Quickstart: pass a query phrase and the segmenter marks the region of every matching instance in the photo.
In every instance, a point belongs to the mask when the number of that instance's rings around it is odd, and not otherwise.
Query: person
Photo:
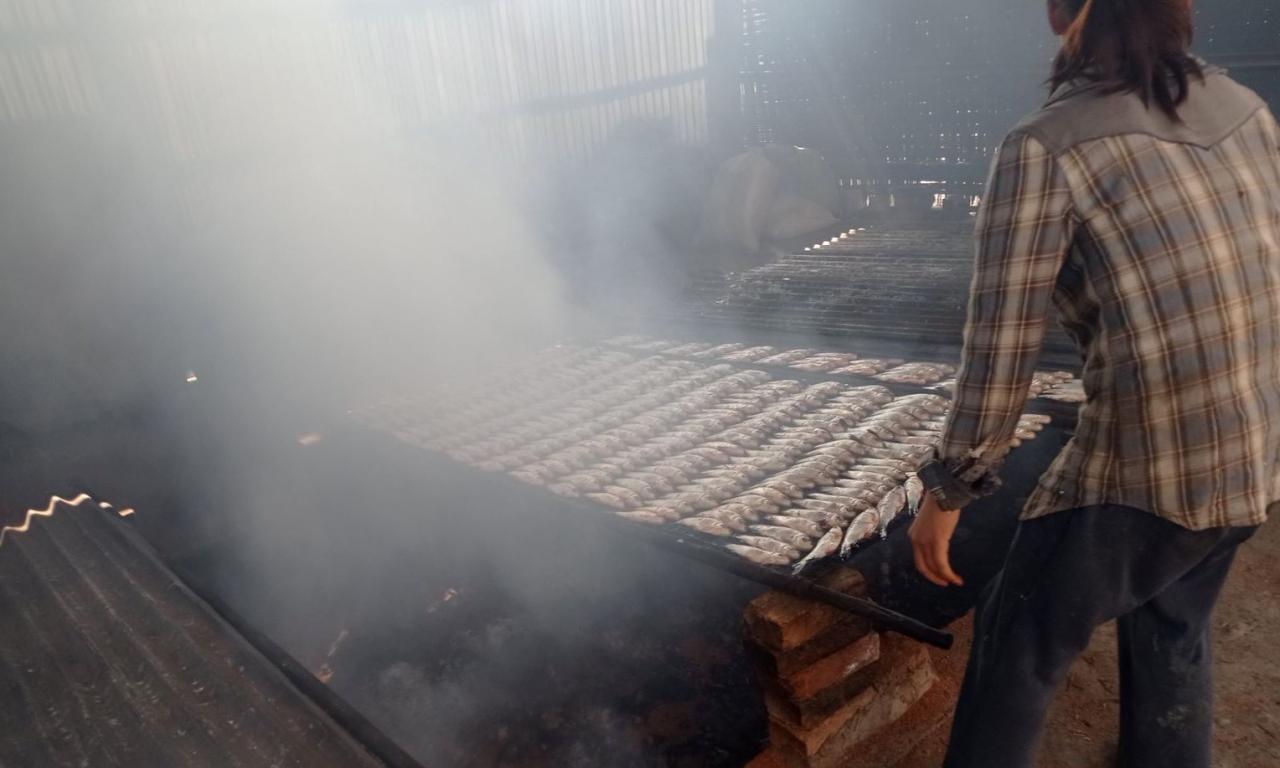
[[[1280,170],[1280,129],[1258,96],[1188,52],[1193,30],[1191,0],[1049,0],[1051,23],[1063,40],[1053,71],[1049,103],[1016,126],[999,149],[977,226],[977,251],[962,366],[945,433],[936,454],[919,473],[930,494],[910,533],[918,569],[939,586],[962,584],[947,555],[960,508],[997,487],[996,475],[1024,405],[1053,302],[1082,355],[1085,392],[1076,431],[1030,496],[1002,570],[985,591],[976,616],[973,650],[958,702],[946,767],[1014,768],[1033,765],[1039,732],[1054,691],[1099,624],[1118,619],[1121,702],[1120,764],[1146,768],[1209,767],[1212,735],[1210,616],[1238,546],[1252,535],[1280,494]]]

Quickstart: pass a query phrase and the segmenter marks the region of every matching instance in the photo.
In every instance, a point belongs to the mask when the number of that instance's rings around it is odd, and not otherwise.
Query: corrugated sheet
[[[120,97],[143,108],[130,116],[138,130],[154,130],[180,160],[199,159],[212,148],[224,151],[238,141],[298,141],[297,129],[308,120],[388,119],[393,129],[418,132],[464,124],[512,153],[584,157],[620,123],[637,118],[662,120],[683,140],[702,141],[707,134],[706,71],[715,0],[494,0],[490,2],[411,4],[362,3],[289,7],[288,2],[234,3],[212,12],[205,3],[113,3],[110,8],[19,0],[0,0],[0,127],[109,111]],[[104,55],[114,66],[97,66]]]
[[[0,549],[0,614],[4,619],[0,640],[0,766],[119,766],[123,768],[221,766],[372,767],[379,764],[291,686],[252,649],[193,596],[114,519],[91,503],[75,508],[60,505],[51,517],[35,519],[27,532],[9,535]]]

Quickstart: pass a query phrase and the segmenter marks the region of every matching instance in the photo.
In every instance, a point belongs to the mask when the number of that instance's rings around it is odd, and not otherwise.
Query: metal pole
[[[682,537],[672,537],[655,530],[647,530],[640,537],[652,545],[752,581],[796,596],[821,602],[867,619],[879,629],[890,631],[948,651],[954,643],[953,635],[868,600],[836,591],[813,582],[749,562],[726,550],[710,546]],[[630,528],[638,528],[641,524],[618,520]],[[628,538],[635,538],[636,532],[628,529]]]

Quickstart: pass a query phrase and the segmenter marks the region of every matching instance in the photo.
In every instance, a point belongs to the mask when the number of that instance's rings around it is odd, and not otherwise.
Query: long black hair
[[[1149,107],[1152,103],[1172,119],[1178,120],[1177,108],[1187,99],[1190,80],[1205,75],[1199,61],[1187,52],[1193,37],[1193,12],[1189,0],[1057,0],[1075,19],[1065,36],[1063,46],[1055,61],[1050,83],[1053,88],[1080,78],[1102,83],[1109,92],[1135,92]]]

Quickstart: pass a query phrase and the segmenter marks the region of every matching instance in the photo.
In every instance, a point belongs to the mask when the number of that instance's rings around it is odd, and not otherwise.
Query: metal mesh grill
[[[547,351],[532,363],[455,397],[393,401],[355,412],[358,421],[408,443],[484,470],[500,472],[563,497],[587,501],[595,510],[671,531],[674,536],[701,537],[760,566],[801,568],[875,541],[918,503],[922,489],[913,472],[933,451],[949,406],[945,396],[905,386],[780,377],[748,365],[766,349],[735,349],[739,345],[684,344],[632,338],[613,341],[632,347],[560,346]],[[1049,417],[1027,415],[1011,447],[1035,437]],[[644,348],[660,348],[689,356],[647,355]],[[741,364],[695,359],[699,354]]]
[[[721,279],[705,274],[691,281],[685,319],[797,333],[868,337],[949,346],[958,351],[962,344],[972,270],[972,229],[967,224],[942,229],[918,230],[853,231],[741,274]],[[1046,351],[1056,359],[1073,357],[1074,345],[1055,323],[1046,340]]]
[[[711,360],[756,366],[785,375],[820,374],[832,380],[858,384],[884,384],[908,389],[919,388],[949,394],[954,391],[956,367],[948,363],[923,361],[908,362],[900,358],[863,356],[849,351],[824,351],[811,348],[781,348],[769,345],[748,346],[742,343],[685,342],[639,336],[622,336],[607,340],[606,344],[630,350],[680,358]],[[1040,405],[1049,402],[1080,403],[1084,400],[1081,382],[1070,371],[1036,371],[1028,390],[1028,398],[1037,400]]]

